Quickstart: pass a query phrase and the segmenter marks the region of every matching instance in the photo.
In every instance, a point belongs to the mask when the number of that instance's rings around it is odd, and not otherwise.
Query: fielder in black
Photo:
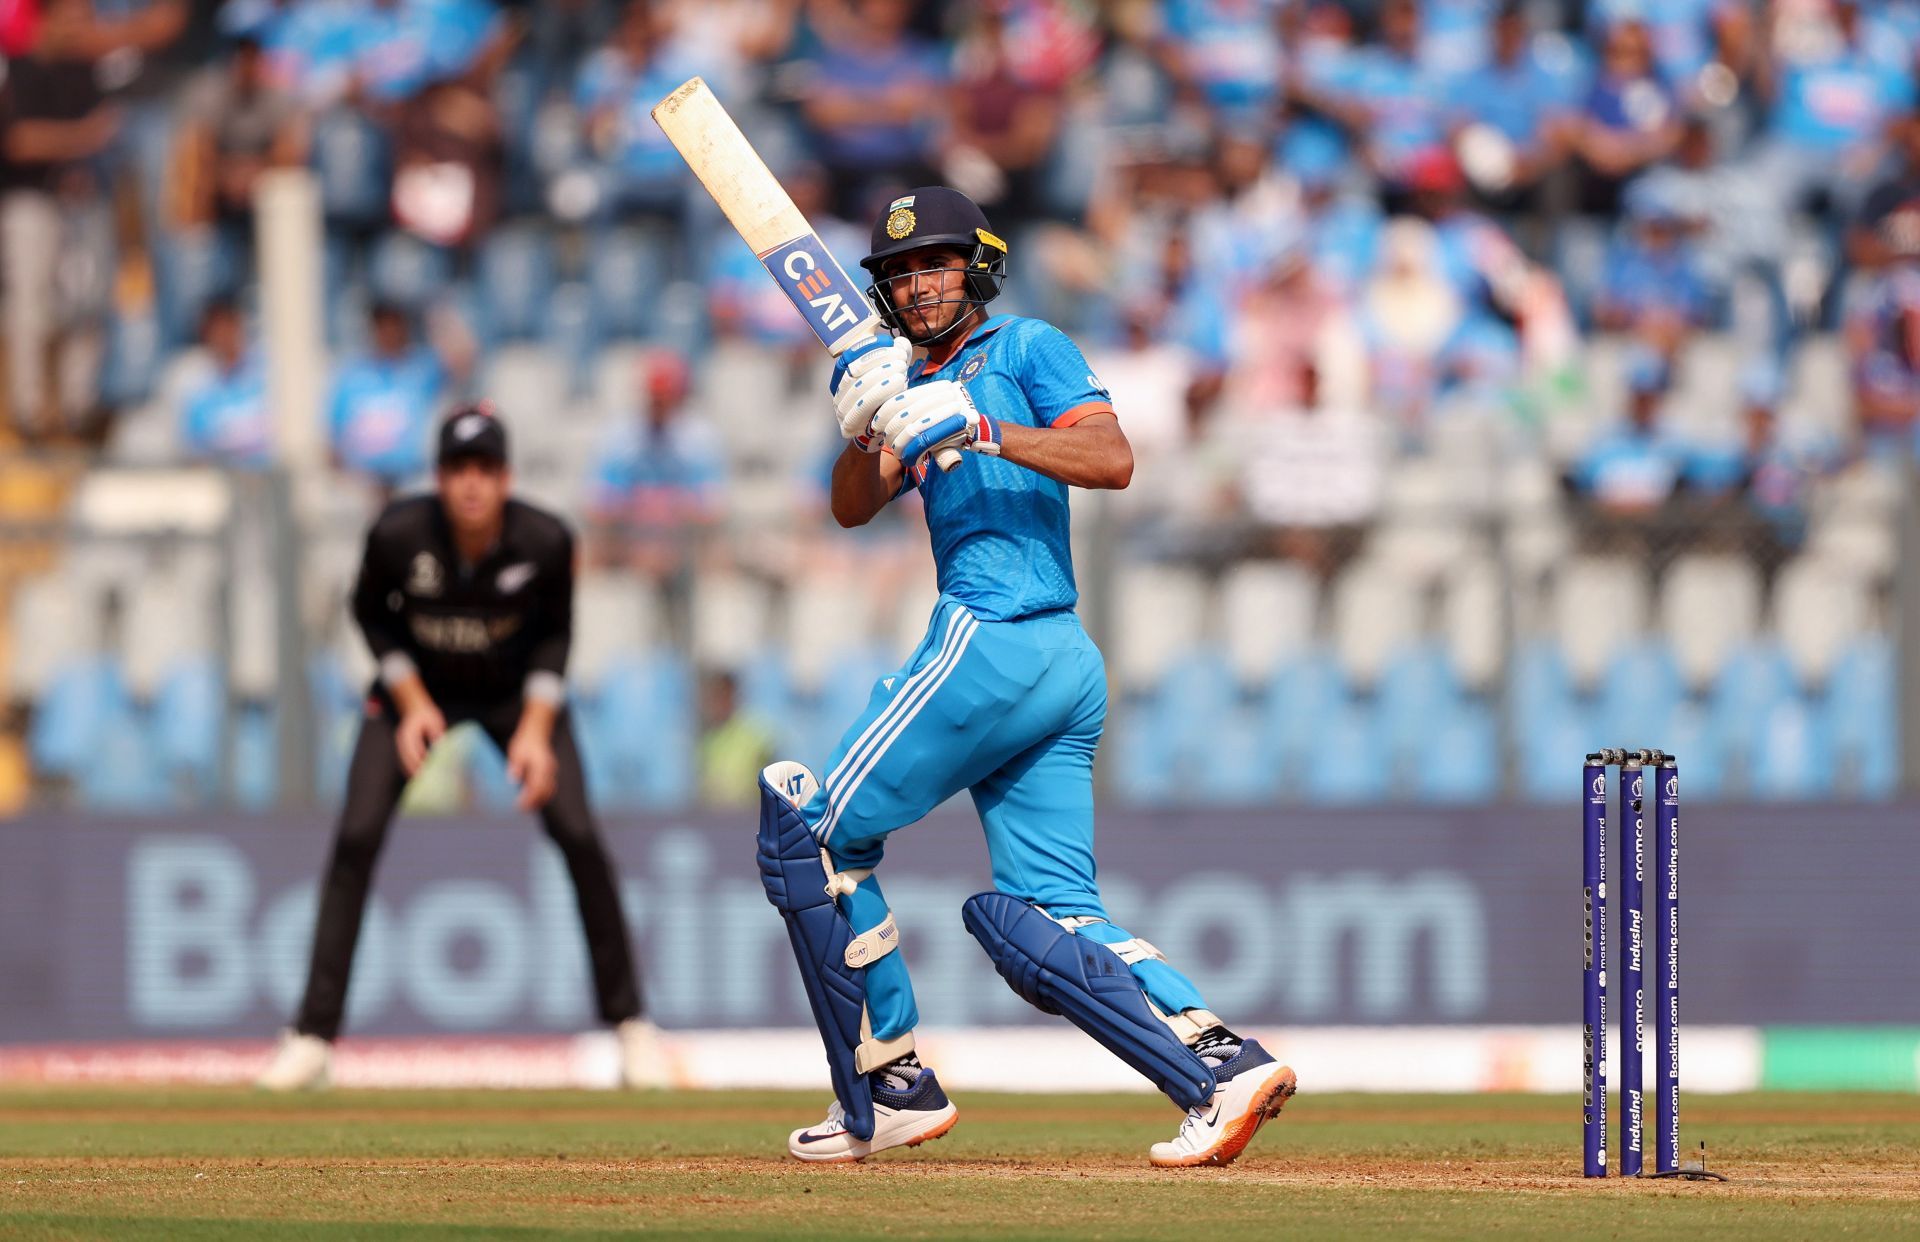
[[[574,539],[564,522],[545,511],[512,498],[505,428],[484,404],[457,409],[439,430],[437,492],[389,504],[370,530],[351,607],[379,666],[349,770],[346,798],[322,890],[307,987],[299,1015],[258,1084],[278,1091],[326,1085],[373,869],[403,788],[450,725],[473,720],[502,748],[523,810],[538,812],[547,833],[561,850],[577,894],[601,1017],[620,1033],[624,1080],[630,1086],[660,1085],[662,1075],[655,1030],[641,1017],[642,1003],[614,875],[588,802],[581,763],[564,707],[574,579]]]

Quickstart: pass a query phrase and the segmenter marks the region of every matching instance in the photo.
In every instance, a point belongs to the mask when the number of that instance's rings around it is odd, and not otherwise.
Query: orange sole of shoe
[[[1249,1144],[1257,1131],[1266,1120],[1277,1117],[1297,1089],[1297,1077],[1289,1067],[1281,1065],[1252,1100],[1246,1112],[1228,1124],[1219,1142],[1208,1151],[1193,1156],[1170,1160],[1149,1157],[1154,1166],[1164,1168],[1182,1168],[1227,1165],[1237,1158]]]

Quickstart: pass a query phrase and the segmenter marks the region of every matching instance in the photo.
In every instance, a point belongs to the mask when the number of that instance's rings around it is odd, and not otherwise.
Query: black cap
[[[507,432],[489,402],[476,402],[458,406],[442,424],[439,435],[437,461],[442,467],[461,460],[476,459],[504,465],[508,460]]]
[[[880,261],[897,254],[927,246],[948,245],[969,253],[982,244],[1004,255],[1006,244],[992,233],[983,210],[966,195],[947,186],[922,186],[895,197],[873,227],[869,255],[861,262],[869,271],[877,271]]]

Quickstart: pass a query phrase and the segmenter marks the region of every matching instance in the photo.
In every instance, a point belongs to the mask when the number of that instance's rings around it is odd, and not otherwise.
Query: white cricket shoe
[[[280,1092],[326,1089],[330,1084],[331,1043],[319,1037],[288,1030],[283,1035],[271,1062],[254,1082],[259,1089]]]
[[[922,1067],[911,1085],[899,1090],[882,1083],[887,1070],[875,1071],[872,1089],[876,1122],[872,1140],[860,1140],[848,1132],[844,1124],[844,1110],[837,1099],[830,1105],[826,1120],[814,1126],[792,1132],[787,1145],[791,1156],[805,1162],[853,1162],[889,1148],[918,1145],[946,1134],[957,1121],[957,1111],[939,1085],[932,1070]]]
[[[659,1041],[659,1030],[645,1018],[636,1017],[621,1022],[614,1030],[619,1041],[622,1085],[631,1090],[660,1089],[672,1086],[672,1079],[664,1052]]]
[[[1217,1088],[1208,1102],[1189,1111],[1173,1141],[1153,1144],[1149,1160],[1157,1167],[1186,1167],[1228,1164],[1238,1157],[1267,1118],[1277,1117],[1297,1088],[1296,1074],[1288,1067],[1278,1064],[1255,1040],[1244,1040],[1238,1053],[1215,1070]]]

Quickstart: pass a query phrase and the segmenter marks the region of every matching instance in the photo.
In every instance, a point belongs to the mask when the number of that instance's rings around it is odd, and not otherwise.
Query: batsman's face
[[[930,338],[946,330],[957,316],[969,309],[965,289],[965,256],[955,248],[931,247],[906,253],[884,265],[883,276],[889,279],[887,293],[909,334],[916,339]]]
[[[477,458],[455,459],[440,467],[437,474],[439,493],[450,523],[458,533],[479,534],[493,531],[501,521],[511,484],[511,473],[504,464]]]

